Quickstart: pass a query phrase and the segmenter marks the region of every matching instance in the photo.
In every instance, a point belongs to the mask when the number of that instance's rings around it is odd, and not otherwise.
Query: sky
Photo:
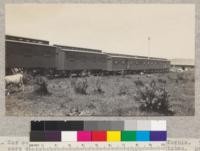
[[[50,41],[50,44],[60,44],[64,45],[88,48],[100,49],[104,52],[118,53],[144,56],[168,58],[183,58],[194,59],[195,55],[195,6],[191,4],[6,4],[6,13],[5,17],[6,21],[6,34],[46,40]]]

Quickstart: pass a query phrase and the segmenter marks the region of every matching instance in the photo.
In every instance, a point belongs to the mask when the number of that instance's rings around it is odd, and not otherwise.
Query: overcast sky
[[[120,4],[6,4],[6,34],[49,40],[51,44],[59,44],[82,47],[100,49],[106,52],[120,53],[136,55],[143,55],[147,56],[148,54],[152,57],[177,58],[194,58],[195,50],[195,9],[194,5],[182,4]],[[148,47],[148,35],[150,38],[150,43]],[[150,49],[150,53],[148,53],[148,48]]]

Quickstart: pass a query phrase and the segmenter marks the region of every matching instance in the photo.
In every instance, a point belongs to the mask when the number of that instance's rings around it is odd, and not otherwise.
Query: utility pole
[[[148,38],[148,60],[150,57],[150,53],[151,49],[150,51],[151,47],[151,39],[149,35]]]

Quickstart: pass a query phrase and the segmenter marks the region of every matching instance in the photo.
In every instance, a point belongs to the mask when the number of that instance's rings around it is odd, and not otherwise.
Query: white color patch
[[[167,130],[166,121],[167,120],[152,120],[151,123],[151,130],[154,131],[166,131]]]
[[[64,142],[76,142],[77,140],[77,131],[62,131],[61,134],[61,141]]]

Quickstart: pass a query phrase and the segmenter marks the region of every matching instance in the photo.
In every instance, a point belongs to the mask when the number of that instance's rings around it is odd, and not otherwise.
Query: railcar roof
[[[130,55],[123,54],[113,53],[105,53],[108,55],[113,57],[117,57],[130,58],[140,57],[141,58],[149,58],[144,56]]]
[[[5,39],[6,37],[6,40],[12,40],[24,42],[36,43],[45,44],[49,45],[49,41],[38,39],[29,38],[25,37],[16,36],[6,35]]]
[[[144,60],[142,59],[156,60],[168,61],[170,61],[164,58],[159,58],[151,57],[141,56],[127,55],[121,54],[109,53],[105,53],[111,58],[120,58],[124,59],[122,58],[131,59],[139,59]]]
[[[23,41],[11,40],[6,40],[6,42],[10,42],[17,43],[26,44],[35,45],[42,46],[51,47],[55,47],[47,44],[37,43],[27,42]]]
[[[79,47],[67,46],[59,45],[56,44],[52,46],[58,47],[64,49],[68,49],[77,51],[81,51],[94,52],[100,52],[98,53],[103,52],[101,50],[97,49],[85,48]]]
[[[89,51],[75,50],[71,49],[73,50],[69,49],[61,48],[60,49],[67,52],[68,51],[69,52],[73,52],[86,53],[97,54],[102,55],[106,55],[104,53],[100,52],[95,52]]]

